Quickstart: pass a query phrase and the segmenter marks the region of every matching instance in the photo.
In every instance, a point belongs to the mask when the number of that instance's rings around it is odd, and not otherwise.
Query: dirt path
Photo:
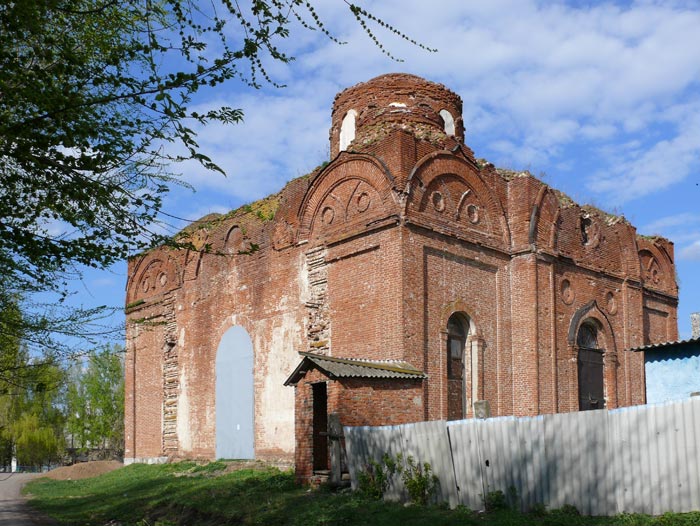
[[[20,493],[22,486],[29,481],[42,475],[40,474],[21,474],[0,473],[0,526],[46,526],[56,524],[49,519],[40,516],[30,509],[25,500]]]
[[[36,474],[16,473],[0,473],[0,526],[49,526],[57,524],[53,520],[40,514],[27,505],[26,500],[20,493],[22,487],[30,480],[43,476],[58,480],[75,480],[92,477],[120,468],[124,464],[114,461],[96,461],[58,468],[47,473]]]

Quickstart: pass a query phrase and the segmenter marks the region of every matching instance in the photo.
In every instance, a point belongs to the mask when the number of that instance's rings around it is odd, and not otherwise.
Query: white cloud
[[[330,94],[321,102],[286,91],[280,91],[274,94],[258,93],[253,96],[246,96],[229,99],[223,98],[212,103],[244,108],[244,123],[230,126],[211,124],[199,130],[198,141],[203,152],[214,160],[226,173],[226,177],[205,170],[195,162],[182,165],[184,180],[194,186],[199,192],[213,191],[218,194],[218,201],[244,202],[253,200],[277,191],[290,179],[308,172],[321,162],[328,159],[328,141]]]
[[[634,147],[628,150],[622,145],[615,153],[618,159],[610,159],[607,169],[599,172],[590,180],[589,188],[598,193],[608,194],[611,201],[620,203],[658,191],[683,180],[695,170],[700,159],[700,114],[696,113],[700,107],[700,101],[694,110],[680,121],[674,136],[663,137],[645,148]]]
[[[680,227],[684,227],[696,225],[700,225],[700,214],[696,213],[685,212],[683,213],[677,214],[660,218],[644,226],[642,230],[649,232],[661,232]]]
[[[116,281],[115,278],[105,277],[98,278],[94,279],[89,283],[93,287],[112,287],[116,285]]]
[[[700,261],[700,239],[697,239],[696,241],[685,247],[681,249],[678,253],[678,259],[696,261]]]
[[[601,140],[608,139],[614,136],[618,129],[615,125],[609,123],[595,124],[592,123],[581,126],[579,133],[585,138],[591,140]]]
[[[286,89],[254,91],[238,88],[216,101],[245,109],[245,124],[231,127],[209,126],[200,133],[200,145],[230,176],[225,179],[192,166],[185,168],[186,179],[202,190],[219,192],[217,203],[247,201],[278,190],[290,178],[305,173],[326,158],[332,98],[340,90],[388,71],[407,71],[447,85],[463,97],[467,143],[477,138],[486,150],[475,152],[503,165],[541,167],[571,163],[563,155],[570,147],[586,148],[601,155],[599,169],[581,179],[606,202],[623,202],[674,184],[687,177],[700,151],[700,126],[689,117],[700,105],[700,52],[700,10],[692,3],[678,2],[594,3],[587,7],[530,0],[444,0],[439,6],[417,0],[389,0],[366,7],[373,13],[418,40],[439,49],[439,54],[426,53],[377,26],[371,26],[385,47],[407,63],[392,62],[375,47],[343,3],[321,3],[317,8],[329,31],[349,44],[341,47],[319,33],[298,29],[282,44],[297,59],[289,65],[271,64],[268,68],[275,80],[289,85]],[[672,135],[656,133],[660,126],[668,127]]]
[[[382,42],[398,56],[409,56],[410,71],[444,83],[462,95],[467,137],[477,134],[490,143],[507,164],[543,162],[557,158],[563,147],[578,142],[594,144],[624,138],[626,134],[650,134],[660,120],[668,121],[665,111],[670,99],[683,96],[689,100],[698,100],[690,88],[700,83],[700,34],[693,29],[700,24],[700,12],[688,3],[636,3],[628,7],[604,2],[585,8],[530,1],[444,2],[439,10],[424,2],[386,2],[377,5],[375,13],[415,37],[439,48],[439,54],[424,53],[386,35]],[[407,69],[405,65],[388,62],[372,45],[360,28],[337,12],[333,23],[339,23],[351,45],[340,47],[327,43],[296,61],[301,71],[336,80],[342,88],[386,71]],[[681,165],[693,154],[683,146],[687,133],[680,131],[678,139],[668,146],[659,144],[657,154],[675,155]],[[643,195],[655,188],[648,180],[659,176],[636,170],[637,176],[627,176],[624,184],[636,186],[636,195]],[[670,184],[688,175],[682,166],[672,177],[662,177],[662,185]],[[618,188],[600,183],[598,175],[591,187],[614,193]],[[513,146],[507,157],[506,142]],[[679,115],[670,124],[679,126]]]
[[[229,173],[227,179],[193,164],[183,165],[184,178],[199,188],[196,194],[177,189],[167,200],[166,211],[188,219],[231,209],[280,189],[291,178],[302,175],[327,158],[332,98],[341,90],[384,73],[406,71],[446,85],[462,97],[466,140],[476,154],[502,166],[548,173],[547,182],[581,200],[624,203],[624,214],[645,225],[639,232],[664,234],[675,242],[683,295],[697,304],[699,285],[696,269],[700,256],[700,221],[692,194],[677,184],[698,171],[700,156],[700,15],[698,0],[628,0],[591,2],[531,0],[442,0],[438,3],[413,0],[365,2],[367,9],[419,41],[440,50],[436,55],[422,51],[374,25],[378,39],[394,54],[407,62],[394,63],[378,51],[342,2],[315,2],[315,6],[330,32],[349,44],[340,47],[319,33],[296,28],[279,46],[297,58],[288,65],[265,61],[272,79],[289,87],[279,90],[267,85],[257,92],[233,80],[215,91],[216,100],[201,101],[203,105],[225,104],[245,111],[245,123],[228,127],[210,126],[199,133],[201,148]]]
[[[683,212],[659,218],[645,225],[639,229],[639,233],[654,234],[659,234],[672,240],[676,246],[676,262],[693,261],[700,261],[700,214],[694,211],[692,212]]]

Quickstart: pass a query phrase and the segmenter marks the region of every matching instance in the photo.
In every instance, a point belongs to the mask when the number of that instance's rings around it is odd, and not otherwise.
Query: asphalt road
[[[54,523],[49,520],[40,516],[32,511],[26,503],[26,500],[21,496],[20,491],[23,485],[31,479],[41,476],[41,474],[21,474],[0,473],[0,526],[47,526]]]

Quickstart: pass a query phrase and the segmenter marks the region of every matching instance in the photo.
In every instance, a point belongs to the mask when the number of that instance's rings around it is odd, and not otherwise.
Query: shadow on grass
[[[95,478],[75,481],[55,481],[41,478],[26,488],[32,495],[31,505],[67,524],[103,524],[111,520],[126,523],[136,523],[145,519],[149,522],[157,519],[181,524],[183,517],[198,516],[198,522],[223,519],[229,521],[243,520],[246,514],[259,510],[268,495],[282,493],[295,489],[292,476],[275,470],[259,471],[246,470],[218,476],[197,469],[196,465],[183,463],[163,466],[132,465]]]
[[[379,524],[389,526],[431,525],[554,526],[630,525],[635,526],[700,525],[700,514],[674,515],[670,517],[624,516],[613,518],[596,518],[566,515],[554,511],[540,516],[526,515],[503,509],[493,514],[477,514],[463,508],[449,510],[445,507],[419,507],[368,500],[348,492],[335,493],[325,490],[310,491],[295,485],[293,474],[272,469],[257,470],[247,469],[222,474],[221,469],[203,469],[190,462],[157,466],[133,465],[90,479],[72,481],[36,480],[26,487],[32,495],[31,505],[67,525],[117,525],[162,526],[252,524],[302,526]]]

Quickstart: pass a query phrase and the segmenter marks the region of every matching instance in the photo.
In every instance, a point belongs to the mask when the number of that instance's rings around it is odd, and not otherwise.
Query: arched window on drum
[[[342,121],[339,140],[339,151],[345,151],[355,138],[356,132],[356,123],[357,113],[354,109],[350,109],[346,114]]]

